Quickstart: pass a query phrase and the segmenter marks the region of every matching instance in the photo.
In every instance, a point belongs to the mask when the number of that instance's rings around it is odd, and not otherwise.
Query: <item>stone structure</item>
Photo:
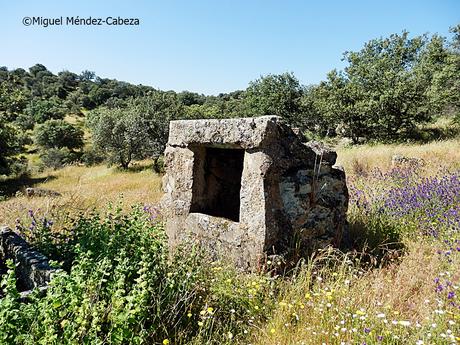
[[[408,157],[398,154],[393,156],[392,157],[391,164],[392,168],[419,168],[425,165],[425,161],[421,158],[413,157]]]
[[[26,196],[31,197],[36,196],[43,197],[48,196],[53,197],[57,197],[61,196],[61,194],[55,191],[47,189],[39,188],[35,188],[29,187],[25,189],[26,195]]]
[[[343,170],[334,166],[336,153],[315,142],[305,144],[278,116],[264,116],[252,118],[171,121],[169,139],[165,152],[165,164],[166,174],[163,181],[164,196],[161,203],[170,248],[174,249],[181,242],[198,242],[214,257],[222,256],[235,262],[238,267],[245,269],[255,269],[267,255],[284,254],[296,246],[308,251],[332,243],[339,243],[346,224],[346,214],[348,202],[348,194]]]
[[[7,227],[0,227],[0,260],[12,259],[16,265],[16,275],[18,283],[17,284],[19,291],[25,291],[46,286],[51,279],[52,275],[56,270],[50,267],[47,257],[31,248],[25,240],[17,234]]]

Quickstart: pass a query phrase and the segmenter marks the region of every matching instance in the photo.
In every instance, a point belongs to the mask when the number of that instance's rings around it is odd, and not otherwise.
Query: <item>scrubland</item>
[[[58,171],[46,171],[34,178],[45,179],[35,186],[59,191],[63,196],[57,198],[14,196],[0,202],[0,223],[14,227],[64,269],[52,282],[46,296],[35,296],[26,304],[18,302],[12,269],[2,280],[6,296],[0,302],[0,342],[5,343],[180,344],[454,344],[460,341],[460,140],[449,140],[420,145],[367,145],[338,148],[338,163],[345,167],[350,195],[349,213],[350,233],[342,248],[326,248],[300,261],[289,270],[284,270],[284,261],[268,262],[259,273],[238,273],[227,262],[212,262],[197,248],[185,248],[174,257],[169,257],[161,220],[155,206],[161,195],[161,176],[155,174],[143,163],[131,171],[125,172],[103,166],[90,167],[70,166]],[[391,157],[396,154],[419,159],[414,163],[392,166]]]

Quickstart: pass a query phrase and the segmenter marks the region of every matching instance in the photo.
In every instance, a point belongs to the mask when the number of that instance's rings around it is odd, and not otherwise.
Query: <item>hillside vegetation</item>
[[[302,85],[293,73],[269,74],[251,82],[246,89],[215,96],[207,96],[187,91],[179,92],[158,90],[151,87],[97,77],[94,72],[84,71],[79,74],[64,70],[55,75],[43,65],[37,63],[27,71],[21,68],[10,70],[6,67],[0,68],[0,174],[12,177],[22,176],[35,167],[56,169],[72,163],[97,164],[104,162],[127,169],[134,160],[153,159],[155,170],[161,171],[158,160],[163,152],[168,135],[169,121],[179,119],[250,117],[270,114],[281,116],[292,126],[298,128],[310,138],[336,139],[345,138],[352,143],[381,142],[424,142],[454,137],[458,129],[460,100],[460,25],[451,28],[452,35],[448,38],[435,34],[412,37],[406,32],[372,40],[364,44],[360,51],[344,53],[345,69],[331,71],[325,80],[316,85]],[[445,121],[444,129],[429,126],[441,118]]]

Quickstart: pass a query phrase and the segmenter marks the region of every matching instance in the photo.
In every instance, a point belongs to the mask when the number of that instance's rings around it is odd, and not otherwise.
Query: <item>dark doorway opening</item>
[[[213,216],[226,218],[239,223],[240,213],[240,194],[244,157],[244,150],[240,149],[225,149],[204,147],[194,150],[195,155],[194,162],[192,202],[190,212],[195,212],[207,214]]]

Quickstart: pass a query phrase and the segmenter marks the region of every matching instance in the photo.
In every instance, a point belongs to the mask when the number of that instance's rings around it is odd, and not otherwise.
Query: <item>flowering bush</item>
[[[78,343],[143,344],[184,342],[196,339],[206,343],[220,343],[246,335],[250,326],[262,321],[268,311],[266,297],[270,284],[267,278],[242,275],[238,277],[236,272],[217,262],[210,264],[204,255],[192,248],[180,251],[170,259],[165,242],[165,234],[161,224],[156,218],[156,210],[150,206],[136,208],[125,216],[120,209],[111,210],[105,215],[82,216],[69,223],[69,230],[57,234],[52,231],[53,223],[48,219],[36,217],[33,211],[29,212],[30,226],[26,227],[18,223],[17,230],[23,231],[31,241],[55,260],[71,261],[67,271],[63,270],[54,277],[45,296],[32,295],[28,303],[19,303],[12,266],[2,283],[5,297],[0,300],[0,343],[22,344],[53,343],[59,344]]]

